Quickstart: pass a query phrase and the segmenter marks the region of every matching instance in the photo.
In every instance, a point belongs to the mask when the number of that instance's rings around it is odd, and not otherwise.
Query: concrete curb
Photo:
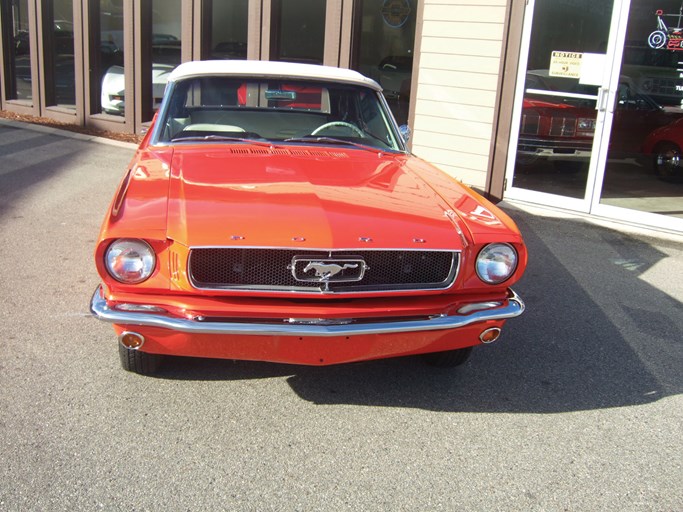
[[[0,118],[0,126],[4,126],[35,131],[41,133],[54,135],[83,141],[99,143],[122,148],[134,150],[139,146],[134,143],[129,143],[96,136],[88,135],[52,127],[19,121]]]

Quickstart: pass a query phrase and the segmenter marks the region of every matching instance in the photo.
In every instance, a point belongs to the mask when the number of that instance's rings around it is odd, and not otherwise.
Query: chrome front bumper
[[[592,149],[591,144],[584,141],[549,139],[539,139],[520,136],[517,148],[517,153],[529,157],[571,160],[587,160],[590,158]]]
[[[186,318],[157,313],[124,311],[109,308],[99,286],[92,298],[90,308],[93,315],[100,320],[121,325],[133,325],[163,328],[186,333],[233,335],[288,336],[303,336],[325,337],[385,334],[455,329],[479,322],[494,320],[503,320],[516,317],[522,314],[525,308],[524,301],[511,289],[507,300],[468,304],[460,308],[461,313],[454,315],[437,315],[422,319],[399,319],[392,321],[390,317],[383,319],[325,319],[295,318],[260,320],[255,318],[253,322],[235,321],[217,321],[207,320],[201,317]]]

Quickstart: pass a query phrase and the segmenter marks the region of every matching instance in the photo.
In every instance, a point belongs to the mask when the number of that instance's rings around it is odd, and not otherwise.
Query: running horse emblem
[[[346,263],[342,265],[334,263],[325,263],[317,261],[310,261],[303,270],[303,274],[307,274],[310,270],[314,270],[316,277],[320,278],[320,281],[327,281],[344,270],[349,269],[354,269],[358,267],[358,263]]]

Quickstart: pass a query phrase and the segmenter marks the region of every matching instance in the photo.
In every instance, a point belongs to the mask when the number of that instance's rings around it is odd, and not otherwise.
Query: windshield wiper
[[[379,148],[350,141],[329,137],[300,137],[298,138],[294,138],[284,139],[284,142],[297,142],[319,144],[337,144],[348,145],[376,153],[385,151]]]
[[[242,142],[261,146],[270,147],[274,145],[269,142],[247,138],[236,137],[210,134],[212,135],[200,136],[178,137],[171,139],[171,142],[214,141]]]

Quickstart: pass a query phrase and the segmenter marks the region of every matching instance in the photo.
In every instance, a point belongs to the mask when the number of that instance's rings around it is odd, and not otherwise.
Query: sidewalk
[[[63,138],[69,138],[77,140],[86,141],[97,142],[118,147],[133,149],[137,148],[137,144],[119,141],[99,136],[89,135],[37,124],[0,118],[0,126],[23,129],[31,131],[59,136]]]

